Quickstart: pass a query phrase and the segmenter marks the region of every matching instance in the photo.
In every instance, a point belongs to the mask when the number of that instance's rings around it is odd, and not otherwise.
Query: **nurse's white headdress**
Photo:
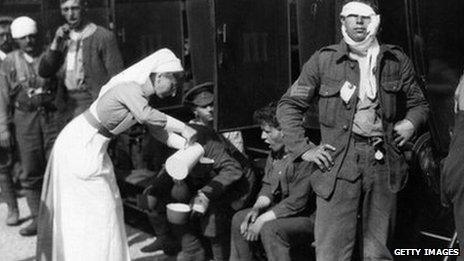
[[[164,48],[159,50],[140,61],[122,72],[111,79],[110,83],[113,82],[135,82],[139,84],[143,84],[148,80],[150,73],[178,72],[184,71],[180,61],[172,51],[168,49]]]
[[[132,82],[142,85],[149,81],[149,77],[151,73],[179,72],[183,71],[183,66],[182,68],[181,62],[172,51],[166,48],[164,48],[157,51],[133,65],[117,75],[112,78],[106,85],[101,88],[100,96],[113,86],[123,83]]]

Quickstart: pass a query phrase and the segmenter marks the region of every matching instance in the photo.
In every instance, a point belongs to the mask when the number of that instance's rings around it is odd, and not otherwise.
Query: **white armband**
[[[184,149],[186,145],[186,139],[179,135],[172,132],[168,132],[168,137],[166,141],[166,145],[172,148],[177,149]]]

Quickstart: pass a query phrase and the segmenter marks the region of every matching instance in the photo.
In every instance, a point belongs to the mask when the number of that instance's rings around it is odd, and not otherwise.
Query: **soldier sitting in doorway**
[[[189,174],[185,181],[174,182],[163,169],[151,186],[145,192],[156,197],[157,201],[155,208],[150,211],[149,219],[156,232],[157,240],[152,244],[145,247],[142,251],[149,252],[161,249],[171,255],[176,249],[176,244],[180,243],[182,251],[179,255],[180,260],[205,260],[205,250],[200,239],[206,238],[210,245],[215,260],[228,260],[230,242],[229,244],[230,235],[229,231],[231,218],[234,212],[246,206],[251,196],[255,177],[247,160],[244,156],[240,158],[232,156],[229,143],[224,143],[221,137],[213,130],[205,126],[192,124],[199,134],[199,140],[205,151],[205,157],[212,159],[211,164],[197,164]],[[199,202],[204,206],[205,212],[201,213],[195,212],[187,224],[181,226],[168,224],[166,217],[166,205],[170,202]]]

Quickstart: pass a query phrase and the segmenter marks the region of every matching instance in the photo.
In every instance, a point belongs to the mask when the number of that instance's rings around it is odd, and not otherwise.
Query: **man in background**
[[[8,209],[6,224],[10,226],[17,225],[19,224],[19,214],[12,176],[13,156],[12,148],[15,140],[9,130],[11,127],[11,123],[6,119],[0,119],[0,122],[7,122],[0,130],[0,189]],[[3,16],[4,17],[0,17],[0,67],[7,54],[12,50],[13,44],[10,27],[13,20],[12,18]],[[9,115],[2,115],[3,117],[7,117]]]
[[[11,35],[10,25],[13,20],[13,18],[5,16],[0,16],[0,63],[4,60],[6,56],[13,48],[13,43]]]
[[[67,92],[67,103],[73,118],[86,110],[97,97],[101,87],[113,76],[120,72],[123,68],[123,64],[120,52],[118,48],[116,38],[113,33],[108,30],[89,21],[86,16],[87,8],[87,4],[86,0],[60,0],[61,6],[61,13],[66,21],[66,23],[58,28],[54,38],[39,67],[39,74],[43,77],[50,77],[57,74],[60,80],[60,84],[65,85]]]
[[[3,137],[10,137],[12,130],[9,125],[10,120],[14,123],[14,128],[23,170],[19,178],[22,187],[31,213],[32,219],[30,224],[19,231],[22,236],[31,236],[37,233],[37,218],[40,199],[40,195],[47,159],[58,134],[65,123],[62,112],[63,104],[59,99],[56,78],[43,78],[38,75],[38,66],[43,53],[43,47],[41,46],[36,22],[29,17],[23,16],[15,19],[11,25],[12,36],[19,48],[7,55],[0,68],[0,129]],[[5,138],[3,143],[8,146]]]

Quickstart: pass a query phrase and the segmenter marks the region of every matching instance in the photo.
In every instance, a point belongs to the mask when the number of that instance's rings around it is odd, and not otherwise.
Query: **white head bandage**
[[[345,42],[353,48],[361,52],[365,52],[367,48],[371,45],[375,38],[379,27],[380,21],[380,15],[376,14],[372,7],[364,3],[353,1],[355,2],[350,2],[343,6],[342,11],[340,15],[345,18],[351,15],[370,17],[370,22],[367,28],[367,35],[365,39],[360,42],[356,42],[347,35],[345,26],[343,23],[341,29]]]
[[[28,35],[36,34],[38,31],[36,22],[32,19],[26,16],[22,16],[17,18],[11,23],[11,31],[12,37],[16,39],[24,37]]]

